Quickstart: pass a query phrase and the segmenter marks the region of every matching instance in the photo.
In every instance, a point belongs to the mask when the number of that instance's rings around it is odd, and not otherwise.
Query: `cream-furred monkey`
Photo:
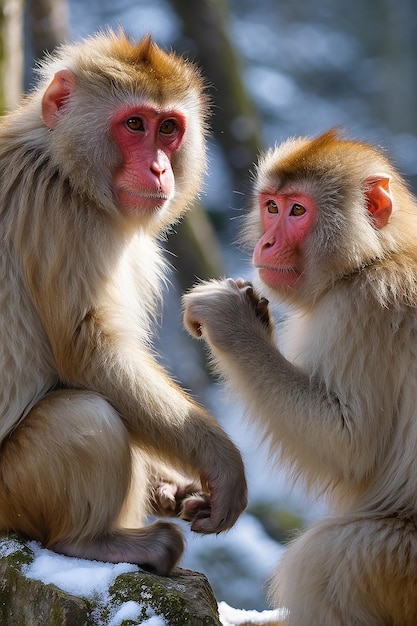
[[[243,398],[250,416],[270,441],[271,446],[296,477],[302,477],[310,488],[329,495],[330,515],[309,528],[289,546],[271,581],[270,597],[273,604],[289,609],[287,624],[294,626],[416,626],[417,614],[417,203],[401,177],[382,152],[362,143],[344,139],[334,130],[315,138],[291,139],[265,153],[258,162],[250,206],[243,231],[258,272],[257,291],[247,282],[229,279],[201,284],[184,297],[185,324],[190,333],[207,341],[215,366],[233,390]],[[284,328],[277,328],[277,339],[284,333],[290,349],[284,354],[274,342],[266,299],[287,302],[290,312]]]
[[[197,533],[218,533],[231,527],[246,505],[246,485],[241,455],[212,416],[175,384],[154,358],[149,342],[166,265],[158,241],[172,224],[179,219],[199,190],[205,166],[205,140],[208,105],[200,72],[190,63],[172,53],[163,52],[148,36],[135,44],[124,35],[108,31],[74,45],[66,45],[42,64],[39,84],[18,109],[0,121],[0,376],[0,532],[15,531],[63,554],[106,561],[128,561],[167,575],[183,553],[183,538],[176,524],[164,522],[143,526],[148,511],[185,517]]]

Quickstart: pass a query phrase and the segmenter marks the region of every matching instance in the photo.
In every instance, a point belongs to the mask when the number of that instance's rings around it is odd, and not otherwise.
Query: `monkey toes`
[[[172,571],[182,554],[184,549],[184,540],[180,529],[174,524],[163,522],[158,522],[143,529],[148,532],[146,550],[146,554],[139,553],[137,563],[143,568],[154,572],[160,575],[169,575]],[[145,544],[140,546],[142,552],[144,545]]]
[[[209,496],[200,492],[198,493],[192,494],[185,498],[182,503],[182,507],[180,517],[186,521],[192,522],[196,520],[210,517],[211,513],[211,505]]]
[[[172,516],[179,517],[186,521],[191,521],[205,517],[209,517],[211,508],[209,496],[201,492],[199,483],[193,482],[183,485],[161,479],[155,483],[153,487],[151,500],[150,504],[154,513],[158,515],[172,517]]]

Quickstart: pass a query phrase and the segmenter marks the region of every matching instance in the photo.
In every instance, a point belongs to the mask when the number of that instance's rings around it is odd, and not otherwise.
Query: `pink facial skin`
[[[112,124],[112,134],[115,141],[120,148],[123,158],[123,164],[114,172],[113,187],[116,203],[122,212],[152,212],[158,209],[175,194],[175,182],[171,162],[172,156],[181,146],[185,131],[185,117],[177,111],[160,111],[144,104],[123,109],[114,116]]]
[[[303,260],[302,253],[304,241],[311,228],[316,216],[316,208],[312,199],[305,194],[296,192],[280,193],[264,191],[260,193],[259,198],[260,217],[264,233],[255,246],[253,257],[253,263],[258,269],[260,277],[266,285],[281,292],[295,291],[299,285],[303,271]]]

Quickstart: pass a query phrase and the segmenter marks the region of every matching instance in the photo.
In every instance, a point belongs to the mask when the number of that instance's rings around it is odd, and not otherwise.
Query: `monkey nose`
[[[276,243],[276,238],[274,235],[270,234],[267,238],[266,236],[262,242],[262,247],[264,248],[268,248],[273,247]]]
[[[162,175],[166,170],[165,166],[157,161],[153,161],[150,165],[150,169],[152,173],[156,175],[158,177]]]

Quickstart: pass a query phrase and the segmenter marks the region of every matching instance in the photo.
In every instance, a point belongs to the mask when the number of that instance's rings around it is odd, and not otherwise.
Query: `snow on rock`
[[[219,602],[219,614],[223,626],[277,626],[284,625],[284,621],[287,615],[287,611],[284,609],[258,611],[237,609],[230,607],[226,602]]]

